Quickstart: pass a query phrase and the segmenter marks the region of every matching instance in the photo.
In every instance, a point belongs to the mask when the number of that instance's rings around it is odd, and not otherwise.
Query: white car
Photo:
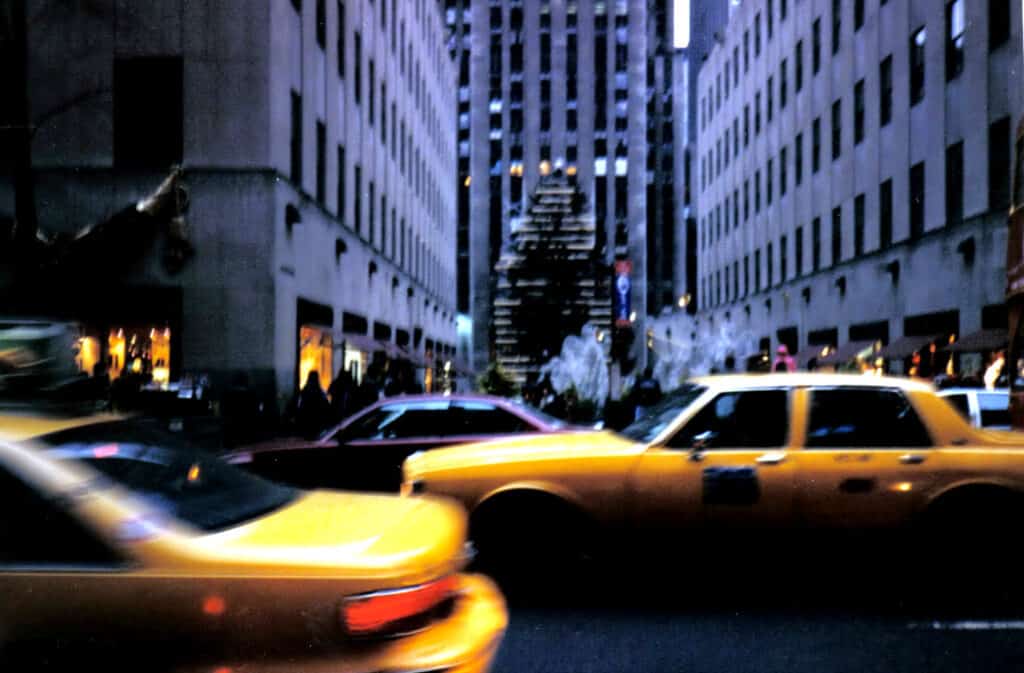
[[[1010,430],[1009,401],[1009,390],[1004,388],[992,390],[981,388],[950,388],[939,391],[939,395],[946,398],[961,414],[975,426],[988,429]]]

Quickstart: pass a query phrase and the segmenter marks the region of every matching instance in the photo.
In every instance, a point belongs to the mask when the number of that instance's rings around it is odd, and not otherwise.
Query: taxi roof
[[[120,420],[124,420],[122,416],[109,413],[59,413],[46,410],[30,409],[7,409],[0,407],[0,441],[19,442],[52,433],[92,424]]]
[[[875,376],[859,374],[844,374],[809,372],[793,373],[731,374],[696,377],[690,380],[701,385],[717,389],[740,388],[829,386],[843,386],[899,388],[904,390],[920,392],[934,392],[935,388],[929,383],[909,378],[892,376]]]

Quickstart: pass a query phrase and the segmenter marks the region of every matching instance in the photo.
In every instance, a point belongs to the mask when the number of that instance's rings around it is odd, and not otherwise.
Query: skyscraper
[[[496,263],[511,220],[523,213],[525,200],[541,178],[559,166],[584,191],[596,222],[598,243],[607,262],[629,258],[633,268],[631,308],[640,319],[672,296],[672,261],[660,258],[676,246],[664,244],[676,234],[673,224],[675,167],[672,158],[672,14],[670,0],[623,0],[586,2],[555,0],[449,0],[447,20],[460,71],[459,106],[459,307],[473,318],[473,358],[478,370],[494,359],[493,299]]]

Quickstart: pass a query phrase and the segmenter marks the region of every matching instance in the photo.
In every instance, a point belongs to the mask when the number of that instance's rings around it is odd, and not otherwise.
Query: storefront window
[[[100,345],[99,340],[93,337],[88,337],[82,336],[77,341],[75,355],[75,363],[79,371],[91,376],[94,374],[96,364],[100,361]]]
[[[107,348],[108,358],[108,374],[111,380],[118,379],[126,370],[148,377],[154,384],[168,384],[170,376],[170,344],[171,332],[169,328],[150,326],[151,327],[130,328],[120,327],[111,329],[108,336]],[[88,351],[84,345],[80,348],[80,354]],[[91,341],[87,338],[80,343]],[[96,346],[98,352],[98,342]]]
[[[333,341],[331,333],[328,329],[314,326],[305,325],[300,328],[299,359],[299,386],[304,386],[310,372],[314,371],[318,373],[321,386],[326,390],[332,381],[333,371],[332,361]]]

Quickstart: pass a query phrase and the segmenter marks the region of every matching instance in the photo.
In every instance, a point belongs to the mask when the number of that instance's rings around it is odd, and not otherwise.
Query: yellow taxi
[[[773,374],[705,377],[693,380],[622,432],[581,432],[466,445],[413,455],[404,463],[403,494],[445,494],[461,502],[471,513],[471,534],[482,554],[512,551],[540,540],[546,549],[564,548],[611,529],[654,532],[762,530],[880,531],[907,528],[980,533],[1014,520],[1024,512],[1024,434],[986,431],[971,426],[928,385],[901,378],[819,374]]]
[[[453,503],[339,492],[305,492],[266,482],[189,447],[160,421],[50,410],[42,413],[25,408],[0,414],[0,670],[34,670],[45,664],[64,670],[145,670],[226,673],[294,671],[486,671],[503,636],[507,620],[504,599],[489,579],[461,572],[467,561],[464,512]]]

